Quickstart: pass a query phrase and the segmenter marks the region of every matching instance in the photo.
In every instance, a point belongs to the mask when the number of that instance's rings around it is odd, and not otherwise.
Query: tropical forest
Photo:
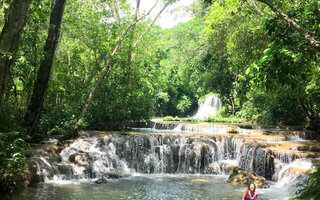
[[[270,200],[320,200],[320,0],[71,0],[0,0],[0,199],[52,200],[75,199],[185,200],[189,199]]]

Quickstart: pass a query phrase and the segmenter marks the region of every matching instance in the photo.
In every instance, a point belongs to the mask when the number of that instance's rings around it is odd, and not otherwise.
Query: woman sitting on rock
[[[257,186],[253,183],[251,183],[250,185],[249,183],[248,189],[243,193],[242,200],[257,200],[258,195],[257,194],[255,191],[256,187]]]

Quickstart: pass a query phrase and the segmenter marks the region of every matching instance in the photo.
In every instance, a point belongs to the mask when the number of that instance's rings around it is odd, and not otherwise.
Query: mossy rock
[[[255,183],[256,187],[259,188],[268,188],[270,187],[265,178],[260,176],[256,176],[252,173],[241,169],[237,167],[234,167],[232,170],[231,174],[228,179],[228,182],[236,185],[247,186],[251,183]]]
[[[238,134],[238,130],[234,128],[232,128],[232,129],[228,131],[228,133],[233,134]]]
[[[107,182],[107,180],[105,178],[101,178],[97,180],[94,182],[97,184],[106,184]]]
[[[171,116],[165,116],[164,118],[163,116],[163,121],[174,121],[175,118]]]

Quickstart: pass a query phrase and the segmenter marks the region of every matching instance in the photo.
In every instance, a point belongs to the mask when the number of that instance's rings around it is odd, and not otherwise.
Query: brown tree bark
[[[255,0],[265,4],[277,15],[291,25],[299,32],[301,37],[303,37],[306,41],[315,51],[320,52],[320,41],[319,41],[313,36],[312,36],[305,31],[299,24],[290,18],[289,17],[289,16],[277,9],[272,3],[267,0]]]
[[[6,84],[11,65],[13,63],[15,55],[18,50],[18,46],[20,34],[26,23],[26,14],[28,10],[31,0],[13,0],[10,5],[8,16],[6,20],[0,36],[0,105],[2,104],[3,98],[5,92]]]
[[[44,48],[44,56],[40,63],[40,65],[34,87],[30,103],[27,110],[26,114],[24,118],[24,122],[26,126],[32,127],[32,131],[34,131],[34,128],[39,119],[45,98],[46,93],[48,86],[53,65],[54,57],[57,46],[59,40],[61,23],[63,15],[66,0],[52,0],[52,5],[51,10],[49,27],[48,34]]]

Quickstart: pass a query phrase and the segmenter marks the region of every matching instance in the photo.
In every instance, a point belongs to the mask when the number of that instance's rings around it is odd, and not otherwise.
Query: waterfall
[[[102,132],[84,132],[81,137],[64,146],[40,149],[33,153],[32,158],[37,164],[38,168],[38,177],[40,181],[47,181],[88,179],[104,177],[118,177],[129,176],[137,173],[148,174],[157,174],[161,173],[178,174],[209,174],[228,175],[231,171],[233,167],[237,166],[269,180],[277,181],[279,186],[288,184],[298,180],[305,176],[305,171],[309,170],[313,168],[312,159],[303,156],[302,150],[308,151],[312,149],[311,147],[306,149],[294,147],[289,151],[275,151],[266,147],[269,145],[277,146],[281,144],[286,145],[292,141],[287,141],[280,142],[278,137],[287,138],[284,136],[268,136],[264,138],[263,135],[252,137],[252,135],[224,134],[194,134],[172,133],[168,132],[162,133],[126,133],[126,134]],[[178,126],[168,125],[173,129]]]
[[[270,142],[274,142],[279,141],[284,139],[292,141],[304,141],[308,139],[318,139],[316,134],[313,134],[313,132],[302,130],[297,131],[295,130],[289,130],[275,129],[272,127],[268,127],[268,129],[257,129],[256,130],[257,126],[251,125],[245,125],[247,126],[239,125],[226,125],[207,123],[204,122],[195,124],[189,123],[174,123],[162,122],[156,121],[151,129],[140,129],[143,131],[147,130],[151,130],[154,132],[166,132],[193,133],[219,134],[229,134],[227,133],[250,135],[274,135],[279,136],[268,140]],[[139,130],[139,128],[135,128],[135,130]],[[283,139],[278,139],[282,137]]]
[[[278,187],[282,187],[289,183],[295,183],[299,181],[301,179],[306,179],[306,175],[308,170],[312,169],[313,164],[311,160],[309,159],[296,159],[296,160],[290,163],[284,164],[280,162],[277,166],[279,168],[275,174],[274,173],[274,177],[277,181],[277,185]]]
[[[221,134],[225,134],[232,131],[232,130],[236,130],[239,128],[238,127],[230,125],[229,126],[219,125],[214,125],[205,123],[199,124],[189,124],[175,123],[177,124],[166,123],[156,122],[153,127],[153,130],[157,131],[161,130],[160,131],[166,130],[174,132],[187,132],[204,133]]]
[[[214,95],[209,95],[211,96],[206,97],[205,101],[202,103],[201,104],[197,112],[193,117],[194,118],[204,119],[210,116],[215,116],[217,112],[221,109],[222,104],[220,99],[218,96]]]
[[[54,157],[37,152],[36,160],[39,166],[39,174],[44,181],[60,179],[61,180],[95,178],[105,176],[112,172],[122,175],[126,175],[136,173],[182,173],[223,174],[228,174],[233,167],[237,165],[241,147],[243,140],[230,137],[182,137],[178,135],[145,134],[139,135],[119,135],[109,135],[102,137],[94,136],[75,140],[70,146],[63,149],[58,156]]]
[[[251,172],[257,175],[262,176],[270,180],[271,180],[274,173],[274,158],[271,153],[262,149],[259,146],[250,144],[245,144],[243,151],[241,155],[239,166],[243,169]]]

